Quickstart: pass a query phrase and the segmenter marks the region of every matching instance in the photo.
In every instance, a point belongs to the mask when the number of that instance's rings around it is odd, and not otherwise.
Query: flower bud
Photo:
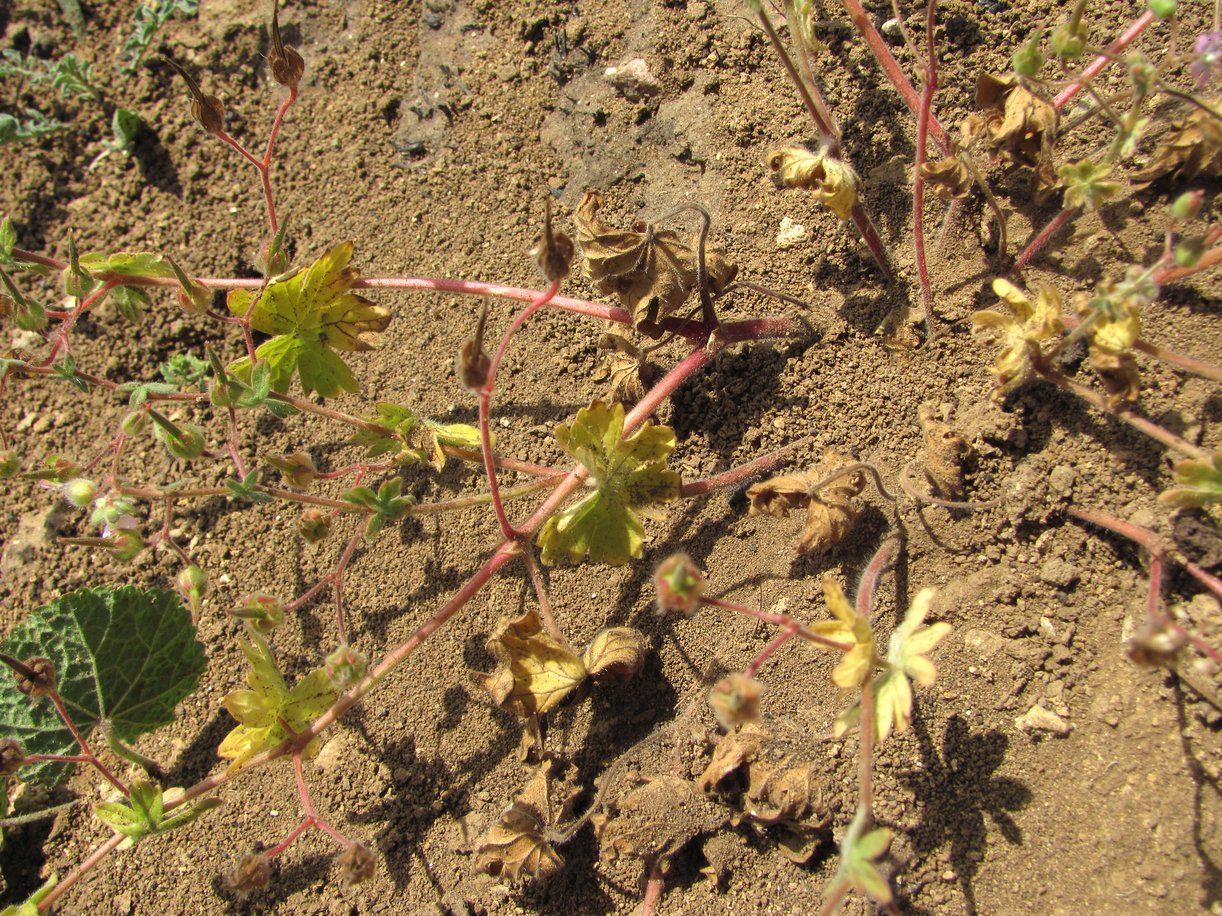
[[[757,720],[759,716],[759,701],[763,691],[763,685],[755,679],[743,673],[734,673],[720,680],[712,689],[709,696],[709,703],[719,723],[724,729],[729,730],[736,725]]]
[[[283,456],[273,456],[269,458],[270,463],[282,472],[287,483],[294,489],[305,490],[317,477],[319,472],[310,455],[303,452],[296,452]]]
[[[193,283],[188,287],[177,286],[176,297],[180,307],[190,314],[202,315],[207,313],[211,307],[213,295],[209,288]]]
[[[348,848],[338,855],[337,859],[343,880],[348,884],[352,885],[360,883],[371,878],[376,874],[377,860],[370,848],[361,842],[354,842]]]
[[[342,691],[353,685],[365,676],[368,664],[366,656],[345,643],[341,643],[337,648],[326,657],[324,668],[326,675],[336,689]]]
[[[247,853],[240,857],[235,866],[223,875],[223,882],[227,889],[242,899],[254,892],[265,888],[270,884],[271,872],[269,859],[261,853]]]
[[[1173,218],[1183,221],[1193,220],[1199,215],[1204,201],[1204,191],[1199,189],[1180,194],[1170,206],[1170,213]]]
[[[62,485],[62,492],[66,501],[71,505],[79,509],[84,509],[92,503],[97,493],[97,484],[85,478],[74,478]]]
[[[308,507],[303,510],[299,524],[299,531],[304,539],[310,543],[318,543],[326,539],[331,529],[332,521],[330,513],[316,507]]]
[[[1177,6],[1176,0],[1148,0],[1148,9],[1159,19],[1167,19],[1175,14]]]
[[[14,775],[24,764],[26,755],[19,742],[12,738],[0,740],[0,776],[8,777]]]
[[[145,546],[143,538],[133,529],[118,528],[111,531],[108,540],[107,548],[118,562],[131,562],[142,552]]]
[[[174,430],[158,425],[156,433],[172,456],[183,461],[189,461],[199,457],[204,452],[206,443],[203,429],[196,424],[188,423],[177,423]]]
[[[16,453],[11,450],[0,450],[0,479],[10,478],[16,475],[21,469],[21,459]]]
[[[658,608],[659,614],[674,613],[688,618],[698,610],[705,586],[704,574],[685,553],[676,553],[667,558],[658,566],[654,576],[654,583],[657,594]]]
[[[31,698],[46,696],[55,691],[56,681],[56,676],[53,664],[50,660],[44,657],[35,657],[24,660],[23,664],[26,671],[15,671],[16,685],[19,692]]]
[[[254,263],[257,269],[266,277],[275,277],[285,273],[290,267],[289,257],[282,244],[283,239],[278,235],[262,243],[254,256]]]
[[[24,308],[17,309],[14,321],[18,328],[25,331],[36,332],[43,330],[47,323],[46,312],[42,305],[31,301],[27,301]]]
[[[267,635],[283,624],[285,617],[284,607],[277,598],[264,594],[253,594],[244,599],[242,603],[229,611],[232,616],[245,621],[253,630],[261,635]]]
[[[121,430],[125,436],[132,437],[138,435],[143,432],[147,424],[147,414],[141,410],[133,410],[128,413],[121,422]]]
[[[551,197],[546,197],[545,202],[545,216],[543,230],[530,252],[535,259],[545,279],[550,283],[566,278],[569,274],[571,262],[574,254],[574,247],[571,239],[564,233],[554,231],[551,208]]]
[[[198,565],[191,564],[181,570],[176,577],[175,584],[176,590],[185,597],[195,596],[200,598],[207,590],[207,575]]]

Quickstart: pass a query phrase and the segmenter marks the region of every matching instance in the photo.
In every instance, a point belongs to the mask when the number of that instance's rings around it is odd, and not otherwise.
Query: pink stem
[[[932,101],[937,89],[936,51],[934,45],[934,23],[936,0],[930,0],[926,13],[927,48],[926,77],[922,90],[917,121],[913,206],[915,256],[921,292],[925,324],[929,334],[933,334],[933,296],[926,257],[923,218],[924,193],[925,185],[922,168],[925,163],[929,125],[932,114]]]
[[[1126,31],[1118,38],[1084,70],[1082,76],[1064,89],[1054,98],[1054,107],[1059,110],[1066,104],[1092,79],[1108,65],[1122,50],[1142,33],[1156,18],[1154,12],[1146,11],[1132,23]]]
[[[1016,273],[1024,268],[1034,255],[1062,228],[1073,219],[1079,209],[1074,207],[1062,210],[1027,246],[1019,255],[1010,269],[1009,273]]]
[[[123,834],[116,832],[96,849],[50,891],[38,904],[37,909],[39,913],[49,912],[61,896],[122,843],[126,838]]]

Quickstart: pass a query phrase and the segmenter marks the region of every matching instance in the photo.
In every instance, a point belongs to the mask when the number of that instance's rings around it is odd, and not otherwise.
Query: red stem
[[[1017,257],[1009,272],[1013,274],[1023,269],[1026,265],[1052,237],[1057,232],[1073,219],[1078,211],[1077,207],[1064,209],[1055,217],[1045,227],[1027,246]]]
[[[1061,91],[1054,99],[1054,107],[1060,110],[1119,54],[1129,44],[1139,36],[1156,18],[1154,12],[1146,11],[1132,23],[1126,31],[1118,38],[1084,70],[1082,76]]]
[[[933,298],[926,257],[923,218],[924,190],[925,186],[922,168],[925,163],[929,125],[932,114],[932,101],[937,89],[936,51],[934,44],[934,24],[936,0],[930,0],[926,13],[927,53],[924,84],[922,88],[917,124],[913,201],[914,245],[917,270],[922,296],[923,315],[927,329],[932,337],[933,331]]]

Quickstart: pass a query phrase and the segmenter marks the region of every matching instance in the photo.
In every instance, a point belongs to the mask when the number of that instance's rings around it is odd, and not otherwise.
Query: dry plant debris
[[[774,150],[768,153],[767,160],[774,184],[779,188],[808,190],[843,221],[850,221],[853,208],[858,202],[860,180],[855,171],[846,163],[823,152],[812,152],[803,148],[791,147]]]
[[[818,485],[840,469],[857,463],[851,458],[830,449],[824,453],[821,462],[808,472],[774,477],[747,488],[751,515],[762,514],[784,517],[793,509],[806,507],[807,517],[797,548],[798,553],[819,553],[829,550],[841,542],[851,529],[859,511],[854,499],[865,487],[865,475],[859,472],[846,474],[822,486]]]
[[[550,786],[550,763],[545,763],[535,773],[526,787],[502,812],[497,820],[479,841],[476,851],[476,865],[487,872],[517,882],[525,878],[544,878],[558,870],[563,864],[563,859],[548,839],[560,815],[553,809]]]
[[[1036,172],[1038,187],[1045,189],[1055,187],[1057,182],[1052,155],[1058,124],[1058,113],[1051,103],[1033,94],[1012,77],[998,77],[983,73],[977,80],[976,104],[983,112],[982,131],[991,149],[1003,163],[1010,166],[1031,168]]]
[[[1192,106],[1182,119],[1173,122],[1161,139],[1146,166],[1132,173],[1131,177],[1138,182],[1150,183],[1166,176],[1183,181],[1191,181],[1202,177],[1213,178],[1222,175],[1222,121],[1218,113],[1222,104],[1222,96],[1201,100],[1206,109]]]
[[[660,336],[659,322],[677,312],[698,288],[699,236],[685,242],[676,231],[655,229],[652,225],[638,224],[628,231],[605,224],[597,215],[603,203],[603,195],[592,191],[584,195],[574,215],[586,276],[600,294],[616,296],[633,317],[634,326],[649,336]],[[704,259],[709,294],[715,297],[734,280],[738,267],[726,259],[724,248],[706,244]]]
[[[960,500],[966,495],[962,465],[972,451],[972,447],[956,428],[937,416],[934,406],[927,402],[918,407],[918,419],[921,427],[924,445],[924,473],[935,495],[952,500]]]

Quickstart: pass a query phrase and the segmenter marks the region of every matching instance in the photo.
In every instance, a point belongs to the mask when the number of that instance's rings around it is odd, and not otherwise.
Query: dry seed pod
[[[977,82],[976,104],[984,113],[983,129],[988,143],[1004,164],[1035,169],[1040,188],[1055,188],[1057,181],[1051,156],[1058,126],[1058,112],[1051,103],[1034,95],[1011,77],[1001,78],[982,73]]]
[[[932,403],[923,403],[918,409],[918,417],[923,436],[925,449],[924,462],[924,473],[935,495],[945,499],[961,500],[966,494],[963,476],[963,463],[972,450],[971,446],[954,427],[936,417]]]
[[[1,739],[0,744],[0,776],[11,776],[17,773],[25,761],[25,753],[19,742],[14,739]]]
[[[34,657],[25,660],[21,663],[24,670],[14,669],[17,690],[24,695],[33,698],[47,696],[55,690],[56,684],[56,674],[53,664],[47,657]]]
[[[337,856],[337,862],[340,866],[341,876],[346,884],[353,885],[361,883],[371,878],[375,875],[377,867],[377,858],[365,843],[355,842]]]
[[[802,148],[791,147],[769,151],[767,159],[774,183],[779,188],[798,188],[810,191],[842,220],[849,221],[853,208],[857,204],[860,180],[850,165],[823,152],[815,153]]]
[[[265,888],[269,885],[271,876],[270,860],[262,853],[248,853],[241,856],[235,865],[223,875],[223,882],[226,888],[243,900],[254,892]]]
[[[721,727],[728,730],[737,725],[756,721],[759,717],[759,702],[764,688],[762,683],[746,674],[737,671],[721,679],[711,690],[709,696],[709,703]]]
[[[479,391],[486,386],[491,367],[490,359],[482,348],[488,310],[488,303],[486,297],[483,302],[475,333],[462,347],[458,360],[457,373],[465,387],[472,391]]]
[[[224,132],[224,106],[220,99],[214,96],[208,96],[203,93],[198,84],[186,70],[174,60],[166,56],[165,60],[185,81],[192,96],[192,115],[207,132],[218,135]]]
[[[535,258],[544,277],[550,283],[566,278],[569,274],[571,262],[574,254],[574,247],[571,240],[565,233],[554,231],[552,213],[551,200],[550,196],[545,199],[545,215],[543,232],[536,241],[530,253]]]
[[[299,53],[292,47],[286,47],[283,43],[278,20],[278,0],[273,5],[272,42],[272,51],[268,59],[274,79],[281,85],[294,89],[301,80],[304,70],[304,62]]]

